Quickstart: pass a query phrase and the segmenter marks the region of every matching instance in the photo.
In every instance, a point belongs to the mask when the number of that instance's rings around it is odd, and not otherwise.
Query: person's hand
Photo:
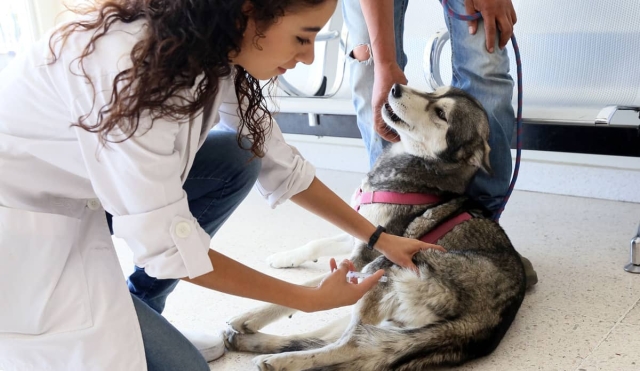
[[[488,51],[492,53],[494,50],[496,30],[500,30],[499,48],[503,49],[510,39],[513,34],[513,27],[517,21],[516,13],[511,0],[465,0],[465,6],[467,14],[471,15],[480,12],[483,16],[486,39],[486,46]],[[475,34],[478,26],[478,20],[473,21],[468,21],[470,34]]]
[[[328,276],[316,287],[307,304],[306,312],[325,310],[354,304],[368,291],[376,285],[383,274],[385,270],[379,270],[359,283],[357,279],[353,278],[348,282],[346,276],[348,272],[356,270],[352,262],[346,259],[337,266],[335,260],[331,258],[330,265],[332,273]]]
[[[390,260],[394,263],[402,267],[412,270],[417,273],[418,269],[412,261],[413,256],[420,251],[429,249],[433,249],[445,252],[447,251],[440,246],[426,243],[416,239],[412,239],[393,235],[385,233],[382,233],[375,246],[376,249],[382,253]]]
[[[383,122],[381,115],[381,110],[387,99],[392,87],[396,83],[407,85],[407,79],[404,73],[400,68],[396,62],[385,64],[375,64],[374,71],[374,82],[372,94],[372,100],[374,127],[376,132],[384,139],[391,142],[398,142],[400,139],[396,133]]]

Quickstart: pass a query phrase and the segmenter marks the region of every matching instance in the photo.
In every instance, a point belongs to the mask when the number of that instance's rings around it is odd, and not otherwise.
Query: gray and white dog
[[[277,267],[291,267],[322,256],[350,251],[356,269],[369,274],[384,268],[389,282],[381,282],[364,296],[354,307],[351,317],[311,333],[284,337],[257,332],[269,323],[293,313],[292,309],[271,305],[260,308],[232,319],[225,334],[228,349],[266,354],[253,359],[260,370],[338,370],[361,371],[390,370],[421,370],[440,365],[455,365],[490,354],[499,344],[515,317],[525,294],[525,277],[522,262],[503,229],[491,219],[480,216],[457,225],[436,242],[448,251],[425,250],[413,258],[420,274],[399,267],[374,250],[368,249],[365,243],[343,236],[314,241],[298,249],[270,257],[270,265]],[[359,212],[375,225],[384,225],[389,233],[412,238],[419,238],[450,217],[475,207],[462,195],[478,168],[490,173],[488,137],[489,129],[487,115],[479,102],[463,91],[455,88],[442,88],[433,93],[425,93],[395,84],[381,113],[385,121],[402,139],[386,149],[362,184],[363,192],[390,191],[402,193],[425,193],[441,196],[441,202],[421,205],[375,204],[362,205]],[[309,284],[313,285],[322,281],[320,277]]]

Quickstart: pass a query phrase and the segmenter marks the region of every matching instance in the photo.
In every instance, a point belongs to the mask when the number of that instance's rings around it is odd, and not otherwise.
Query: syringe
[[[356,278],[360,279],[364,279],[370,276],[371,276],[371,274],[359,272],[349,271],[347,274],[347,279]],[[379,280],[379,282],[387,282],[387,277],[383,275]]]

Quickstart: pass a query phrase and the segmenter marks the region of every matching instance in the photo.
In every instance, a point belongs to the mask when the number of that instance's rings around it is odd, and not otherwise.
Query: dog
[[[384,370],[423,370],[438,366],[454,366],[489,354],[497,347],[515,318],[525,295],[525,274],[521,259],[504,231],[483,209],[462,195],[477,171],[491,172],[488,141],[489,129],[487,114],[477,100],[462,90],[450,87],[441,88],[430,94],[395,84],[382,111],[383,120],[402,140],[387,147],[362,183],[362,192],[379,191],[428,194],[437,197],[438,201],[410,204],[376,203],[360,205],[359,212],[373,224],[385,226],[388,233],[418,239],[462,212],[470,212],[474,217],[452,227],[436,240],[447,252],[432,249],[419,252],[412,258],[420,274],[397,266],[375,250],[367,248],[365,243],[343,236],[318,240],[295,250],[270,257],[270,265],[277,267],[291,267],[324,255],[352,251],[350,259],[358,270],[368,274],[384,268],[388,282],[380,282],[355,304],[350,317],[311,333],[284,337],[260,333],[260,329],[277,319],[292,315],[295,310],[274,305],[259,308],[232,319],[224,335],[227,349],[261,354],[253,359],[259,370],[369,371]],[[320,277],[306,284],[315,285],[322,281]]]

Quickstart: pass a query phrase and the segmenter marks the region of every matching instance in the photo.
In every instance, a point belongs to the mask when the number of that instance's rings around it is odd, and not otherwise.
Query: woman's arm
[[[346,275],[348,271],[354,269],[353,264],[346,259],[336,268],[335,261],[331,259],[331,268],[333,273],[326,278],[316,287],[308,287],[289,283],[261,273],[213,250],[209,250],[209,257],[214,268],[211,272],[192,279],[183,278],[183,280],[214,290],[230,294],[268,302],[308,312],[330,309],[354,304],[370,289],[376,284],[385,271],[380,270],[358,284],[347,282]]]
[[[367,242],[377,228],[353,209],[318,179],[314,178],[310,186],[305,190],[292,197],[292,201],[337,226],[361,241]],[[418,251],[426,249],[433,248],[444,251],[441,247],[416,240],[382,233],[374,247],[390,260],[399,265],[413,270],[417,269],[411,259]]]

